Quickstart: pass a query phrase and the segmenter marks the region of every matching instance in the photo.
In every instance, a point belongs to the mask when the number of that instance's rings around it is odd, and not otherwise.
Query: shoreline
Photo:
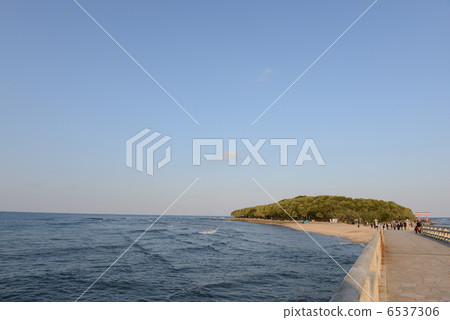
[[[368,226],[361,225],[359,229],[357,225],[353,225],[344,223],[316,222],[311,222],[307,224],[300,224],[300,226],[292,220],[274,220],[262,219],[240,218],[231,218],[230,221],[239,221],[251,223],[280,226],[302,231],[302,228],[308,232],[318,233],[321,234],[341,237],[356,243],[368,243],[372,238],[376,232],[377,229],[373,229]]]

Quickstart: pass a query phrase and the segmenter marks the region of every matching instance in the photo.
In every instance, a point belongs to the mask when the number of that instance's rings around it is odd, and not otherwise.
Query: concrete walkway
[[[388,230],[384,232],[384,265],[386,272],[387,301],[403,302],[426,301],[450,301],[450,247],[448,244],[439,242],[422,235],[417,235],[412,231]]]

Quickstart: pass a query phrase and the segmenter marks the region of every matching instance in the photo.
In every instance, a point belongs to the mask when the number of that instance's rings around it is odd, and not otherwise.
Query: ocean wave
[[[102,221],[105,219],[101,218],[94,217],[91,217],[87,218],[87,220],[94,221]]]
[[[201,252],[205,253],[208,252],[212,252],[221,253],[221,251],[210,245],[199,246],[199,245],[195,247],[178,248],[172,251],[181,251],[187,253],[197,253]]]
[[[220,228],[216,228],[216,229],[205,231],[199,231],[198,234],[207,235],[215,234],[219,229]]]

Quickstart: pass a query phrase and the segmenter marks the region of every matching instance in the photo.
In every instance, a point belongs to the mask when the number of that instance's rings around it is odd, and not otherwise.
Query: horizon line
[[[124,215],[137,216],[135,215],[144,216],[157,216],[161,214],[157,213],[103,213],[81,212],[60,212],[38,211],[22,211],[0,210],[0,214],[3,213],[25,213],[48,214],[68,214],[91,215]],[[189,214],[166,214],[166,216],[179,216],[202,217],[234,217],[230,215],[217,215],[213,214],[211,215]],[[429,216],[429,219],[436,218],[450,218],[450,216]]]
[[[95,215],[153,215],[160,215],[160,213],[106,213],[84,212],[67,212],[45,211],[27,211],[7,210],[0,210],[0,213],[27,213],[48,214],[66,214]],[[209,217],[213,216],[224,217],[228,217],[228,215],[210,215],[188,214],[166,214],[166,216],[200,216]]]

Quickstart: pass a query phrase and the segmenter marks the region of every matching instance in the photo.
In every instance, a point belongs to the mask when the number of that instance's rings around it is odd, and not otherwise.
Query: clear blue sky
[[[272,202],[250,178],[255,177],[277,200],[300,195],[330,194],[391,200],[417,211],[431,211],[433,216],[449,216],[450,166],[450,1],[381,0],[254,126],[249,125],[281,93],[370,5],[371,1],[352,0],[344,1],[79,1],[201,124],[196,126],[120,49],[72,0],[62,1],[1,1],[0,9],[0,210],[108,213],[161,213],[196,177],[201,179],[168,214],[228,215],[235,208]],[[229,167],[221,161],[192,168],[191,142],[192,138],[281,138],[314,139],[326,162],[324,167],[312,165],[280,167],[273,162],[270,166]],[[152,177],[125,167],[125,140],[147,127],[172,136],[173,161]],[[269,161],[277,158],[278,149],[266,145],[262,151]],[[292,149],[293,159],[298,149]]]

